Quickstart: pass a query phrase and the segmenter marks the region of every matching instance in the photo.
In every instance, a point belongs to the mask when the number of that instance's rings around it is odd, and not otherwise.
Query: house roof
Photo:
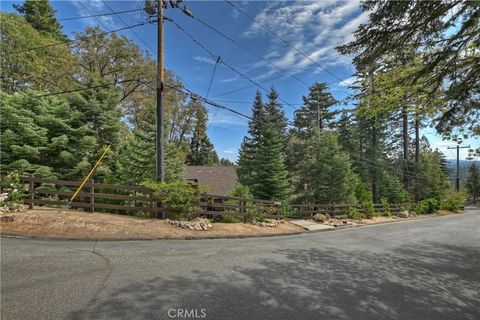
[[[186,166],[186,180],[194,179],[198,181],[198,183],[206,185],[212,189],[209,193],[216,195],[220,195],[224,196],[228,195],[235,187],[238,183],[238,180],[235,168],[231,166]]]

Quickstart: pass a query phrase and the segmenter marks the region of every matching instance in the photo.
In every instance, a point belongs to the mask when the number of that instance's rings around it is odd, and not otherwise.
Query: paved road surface
[[[254,239],[122,242],[49,241],[1,238],[1,319],[191,319],[195,316],[206,319],[431,319],[480,319],[480,210],[459,215],[305,235]],[[187,311],[180,318],[178,309]]]

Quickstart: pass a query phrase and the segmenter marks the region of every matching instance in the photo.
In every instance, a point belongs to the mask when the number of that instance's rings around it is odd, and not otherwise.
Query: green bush
[[[381,200],[382,206],[383,204],[384,211],[384,215],[388,217],[391,217],[393,215],[391,209],[390,205],[387,198],[386,197],[382,197]]]
[[[370,200],[365,203],[364,204],[365,211],[364,212],[364,216],[369,219],[370,219],[376,216],[374,209],[373,201],[371,200]]]
[[[467,194],[463,192],[459,192],[453,191],[447,193],[441,203],[441,208],[445,210],[455,211],[459,211],[460,207],[464,205],[467,199]]]
[[[28,189],[26,184],[20,181],[20,175],[18,171],[13,171],[4,177],[0,184],[1,194],[0,206],[7,206],[9,209],[14,210],[21,208],[28,193]]]
[[[347,213],[349,219],[358,220],[362,219],[364,215],[355,208],[349,208],[348,212]]]
[[[238,217],[234,215],[224,215],[220,221],[220,222],[227,223],[238,223],[242,222],[241,218]]]
[[[200,198],[200,194],[189,184],[185,182],[161,183],[150,181],[142,183],[146,187],[153,189],[155,198],[160,202],[168,209],[167,213],[167,217],[173,219],[190,219],[193,213],[200,211],[196,204]]]
[[[415,211],[417,214],[430,214],[436,211],[440,208],[440,203],[437,199],[433,198],[429,198],[419,202],[416,206]]]
[[[250,199],[254,198],[248,186],[242,185],[243,184],[238,184],[230,193],[231,196],[236,197]]]

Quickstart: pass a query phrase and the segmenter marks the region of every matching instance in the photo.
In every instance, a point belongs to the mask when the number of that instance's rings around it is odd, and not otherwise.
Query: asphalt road
[[[329,232],[269,238],[217,240],[177,240],[122,242],[57,241],[1,238],[1,315],[2,319],[251,319],[449,319],[480,319],[480,210],[457,215]]]

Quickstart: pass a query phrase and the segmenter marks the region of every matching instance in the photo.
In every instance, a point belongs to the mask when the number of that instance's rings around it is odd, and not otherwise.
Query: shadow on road
[[[167,313],[170,308],[197,309],[206,308],[207,319],[437,319],[480,319],[479,271],[480,261],[478,248],[439,245],[434,243],[397,248],[392,254],[365,252],[345,251],[330,247],[299,250],[282,250],[275,253],[275,259],[261,259],[253,269],[235,268],[230,275],[217,276],[211,272],[202,270],[176,278],[156,278],[143,282],[134,282],[102,298],[88,310],[80,310],[71,316],[75,318],[104,319],[170,319]]]

